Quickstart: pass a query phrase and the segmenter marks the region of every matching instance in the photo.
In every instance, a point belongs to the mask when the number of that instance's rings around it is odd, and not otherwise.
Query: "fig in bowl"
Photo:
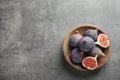
[[[63,46],[63,54],[65,58],[65,59],[69,65],[76,69],[80,71],[89,71],[98,69],[102,67],[108,60],[110,56],[112,47],[110,41],[110,40],[106,33],[99,27],[95,25],[88,24],[84,24],[74,29],[67,33],[67,34],[64,39]],[[88,67],[89,65],[89,69]]]

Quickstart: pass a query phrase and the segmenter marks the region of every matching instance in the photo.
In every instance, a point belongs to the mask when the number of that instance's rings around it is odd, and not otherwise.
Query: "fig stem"
[[[102,56],[104,56],[106,55],[102,52],[101,51]]]
[[[95,42],[95,44],[100,44],[97,42]]]
[[[78,30],[74,31],[79,34],[79,31]]]
[[[97,56],[96,54],[95,59],[97,59],[98,55]]]

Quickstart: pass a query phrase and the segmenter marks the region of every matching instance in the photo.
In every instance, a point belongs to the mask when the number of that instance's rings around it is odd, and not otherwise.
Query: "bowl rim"
[[[80,71],[86,71],[84,72],[88,71],[92,71],[91,70],[83,69],[84,68],[79,67],[79,66],[74,64],[70,61],[68,60],[66,56],[67,56],[66,54],[67,52],[65,51],[67,50],[63,48],[67,45],[64,44],[68,43],[65,41],[69,41],[65,39],[74,31],[82,27],[87,27],[88,26],[92,28],[96,28],[101,31],[105,34],[107,35],[105,31],[102,30],[99,26],[91,24],[83,24],[81,25],[76,27],[67,33],[64,38],[62,47],[63,51],[63,54],[66,61],[69,65],[76,69]],[[99,66],[95,69],[96,70],[100,68],[104,65],[105,65],[109,58],[111,53],[112,49],[111,41],[109,37],[108,37],[110,41],[110,44],[108,52],[109,54],[108,53],[108,58],[106,59],[105,59],[104,63]],[[92,72],[93,71],[94,71],[93,69]]]

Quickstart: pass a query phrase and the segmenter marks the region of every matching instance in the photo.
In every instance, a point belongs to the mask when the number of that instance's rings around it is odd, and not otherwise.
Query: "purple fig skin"
[[[97,55],[98,58],[105,56],[105,55],[99,47],[94,47],[93,50],[88,54],[91,56],[95,57]]]
[[[82,63],[82,61],[85,57],[85,54],[82,52],[78,50],[80,49],[76,48],[74,49],[73,49],[70,55],[72,62],[78,64],[78,63]]]
[[[85,36],[81,38],[79,42],[79,49],[84,52],[88,52],[92,50],[95,46],[94,41],[91,37],[87,36]]]
[[[81,35],[77,33],[78,34],[73,34],[70,39],[70,46],[73,47],[77,47],[80,39],[82,38],[82,35]]]
[[[87,30],[84,32],[84,36],[88,36],[92,37],[94,41],[96,41],[98,36],[98,30],[97,29],[93,30],[94,29],[88,29],[90,30]]]

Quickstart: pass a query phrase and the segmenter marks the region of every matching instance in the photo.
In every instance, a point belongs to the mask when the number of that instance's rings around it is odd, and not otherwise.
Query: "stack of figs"
[[[76,31],[76,33],[74,33],[71,37],[69,41],[70,46],[72,50],[71,49],[70,57],[71,61],[76,65],[79,65],[89,70],[92,70],[96,69],[97,65],[97,59],[98,59],[105,56],[105,55],[102,50],[105,48],[109,47],[109,40],[107,36],[107,35],[102,33],[98,34],[98,30],[96,29],[89,29],[85,31],[83,35],[80,34],[79,31]]]

